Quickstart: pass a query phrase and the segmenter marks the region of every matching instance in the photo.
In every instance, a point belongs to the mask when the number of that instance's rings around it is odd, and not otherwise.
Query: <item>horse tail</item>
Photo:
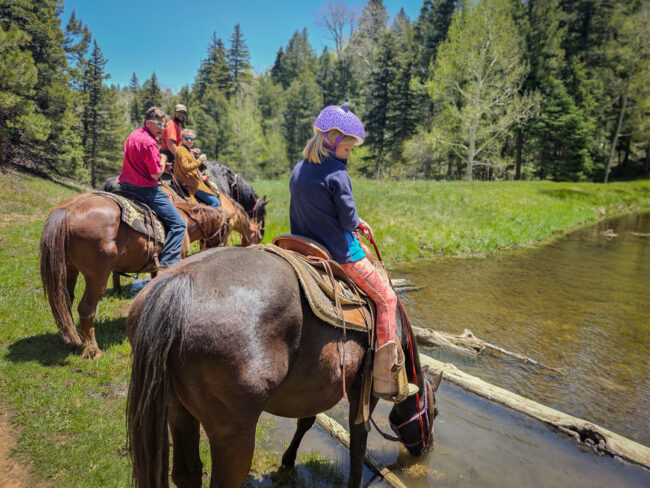
[[[182,344],[183,329],[190,309],[193,289],[193,281],[190,275],[183,273],[161,275],[151,284],[151,288],[144,296],[142,304],[138,304],[137,297],[131,310],[137,310],[128,316],[129,327],[132,331],[132,369],[127,402],[127,420],[128,446],[133,462],[133,479],[137,488],[153,488],[168,485],[169,444],[167,422],[168,411],[167,398],[170,385],[169,378],[168,360],[171,348],[177,340]]]
[[[80,345],[82,341],[75,327],[72,315],[72,301],[67,288],[67,262],[66,250],[69,228],[69,210],[65,208],[55,208],[47,218],[44,225],[40,243],[40,269],[44,292],[49,302],[52,313],[63,338],[64,342]]]

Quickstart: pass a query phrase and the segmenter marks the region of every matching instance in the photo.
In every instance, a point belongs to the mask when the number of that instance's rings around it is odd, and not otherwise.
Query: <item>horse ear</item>
[[[425,374],[427,373],[429,369],[429,365],[424,365],[422,368],[422,373]]]
[[[435,392],[438,390],[443,378],[443,372],[441,371],[439,375],[436,378],[431,385],[433,389],[434,393]]]

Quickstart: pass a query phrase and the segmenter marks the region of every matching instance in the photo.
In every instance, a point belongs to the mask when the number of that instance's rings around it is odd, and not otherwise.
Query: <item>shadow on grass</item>
[[[15,363],[35,361],[44,366],[60,366],[67,365],[69,356],[81,355],[82,347],[70,344],[65,344],[59,333],[46,333],[21,339],[9,345],[5,359]],[[100,320],[95,322],[96,339],[100,349],[105,350],[114,345],[122,344],[126,336],[125,328],[126,322],[125,318],[108,320]]]
[[[81,347],[64,343],[59,333],[47,333],[21,339],[9,345],[7,354],[4,359],[15,363],[35,361],[44,366],[60,366],[68,364],[68,356],[81,353]]]

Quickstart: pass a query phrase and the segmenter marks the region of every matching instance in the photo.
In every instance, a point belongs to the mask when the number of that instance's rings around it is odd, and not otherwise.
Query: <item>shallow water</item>
[[[560,374],[492,354],[473,359],[435,350],[420,351],[447,362],[451,362],[470,374],[559,410],[591,421],[643,444],[650,445],[650,424],[647,420],[650,383],[648,368],[650,361],[650,237],[637,234],[650,234],[650,214],[621,217],[582,229],[543,247],[509,251],[484,259],[442,259],[393,270],[393,276],[407,279],[424,289],[401,296],[413,325],[458,334],[466,328],[483,340],[561,370]],[[616,237],[606,237],[603,232],[612,229]]]
[[[650,214],[615,219],[577,231],[545,247],[510,251],[484,259],[443,259],[391,270],[391,275],[425,287],[419,291],[401,295],[412,324],[458,334],[467,328],[486,341],[562,370],[560,374],[488,353],[476,360],[423,347],[420,352],[454,364],[471,374],[565,412],[586,419],[646,445],[650,444],[650,428],[647,417],[650,382],[647,373],[650,355],[650,238],[629,233],[650,233]],[[435,426],[436,449],[424,458],[412,459],[402,446],[382,439],[373,429],[369,437],[368,449],[410,488],[437,487],[649,487],[650,471],[616,459],[600,456],[547,428],[544,424],[443,382],[438,397],[440,413]],[[316,425],[305,437],[298,455],[317,450],[332,460],[347,476],[349,454]],[[274,434],[280,452],[292,436],[296,421],[278,418]],[[373,418],[388,432],[387,419],[390,405],[381,401]],[[343,402],[327,413],[347,427],[347,405]],[[371,486],[383,485],[366,469],[363,482]],[[618,236],[607,239],[602,232],[611,229]]]
[[[570,440],[550,430],[541,423],[464,391],[452,385],[443,383],[437,395],[440,411],[435,427],[436,448],[426,456],[418,459],[412,457],[399,444],[386,441],[373,429],[369,435],[368,448],[377,459],[392,470],[408,488],[443,487],[524,487],[536,488],[561,487],[592,488],[596,487],[639,488],[650,486],[650,471],[580,448]],[[327,433],[315,425],[305,436],[298,453],[299,459],[305,453],[316,451],[331,459],[347,480],[349,465],[347,451],[339,446]],[[296,421],[275,417],[276,427],[272,432],[279,454],[292,437]],[[373,416],[378,425],[386,432],[390,432],[387,422],[390,405],[381,401]],[[327,413],[347,428],[347,403],[342,403]],[[386,486],[366,468],[364,475],[364,486]],[[268,481],[254,486],[270,486]]]

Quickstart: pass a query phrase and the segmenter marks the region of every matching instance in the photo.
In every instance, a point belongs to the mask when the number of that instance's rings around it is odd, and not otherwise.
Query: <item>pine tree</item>
[[[144,112],[152,106],[162,107],[162,91],[158,83],[156,75],[154,71],[150,79],[146,80],[143,84],[142,89],[142,108]]]
[[[275,59],[270,71],[273,83],[280,84],[284,87],[288,86],[288,79],[285,72],[283,63],[284,59],[284,51],[282,47],[277,51]]]
[[[366,141],[370,149],[371,157],[366,161],[366,165],[360,169],[367,175],[378,177],[382,176],[382,171],[386,168],[389,155],[392,151],[391,128],[391,115],[392,96],[397,75],[398,65],[395,35],[391,33],[386,33],[382,40],[376,56],[376,68],[371,72],[368,93],[365,105],[366,111],[364,115],[366,134]]]
[[[42,0],[36,3],[23,0],[0,3],[0,27],[3,37],[9,40],[8,44],[0,46],[0,55],[3,56],[0,77],[9,90],[15,90],[15,97],[3,90],[3,112],[0,116],[0,131],[2,135],[3,156],[42,171],[49,170],[69,174],[78,170],[80,163],[77,141],[71,131],[73,124],[71,109],[72,100],[67,71],[67,61],[63,46],[65,40],[57,15],[60,4],[54,0]],[[16,80],[14,74],[7,74],[11,69],[21,72],[28,78],[25,82]],[[20,63],[20,67],[5,63],[4,57]],[[17,51],[27,52],[32,56],[18,55]],[[32,63],[37,69],[34,81]]]
[[[287,149],[287,158],[292,165],[302,158],[302,149],[313,133],[313,123],[323,105],[319,87],[312,72],[304,71],[291,84],[286,92],[287,104],[284,116],[284,132]]]
[[[320,87],[323,100],[325,106],[337,104],[340,98],[336,90],[336,57],[325,47],[321,55],[318,59],[317,71],[317,75],[316,79]]]
[[[144,111],[142,107],[141,96],[141,91],[138,79],[136,74],[134,71],[133,73],[128,86],[128,90],[131,96],[131,100],[129,104],[129,115],[130,121],[133,126],[137,126],[141,124],[144,116]]]
[[[616,124],[617,114],[615,96],[611,91],[606,78],[606,63],[602,53],[603,46],[608,40],[616,37],[615,27],[612,22],[616,9],[627,2],[620,0],[560,0],[560,6],[563,12],[567,30],[567,34],[562,45],[566,54],[567,72],[564,77],[566,89],[583,113],[585,121],[592,130],[588,142],[591,158],[594,162],[594,173],[589,176],[596,177],[605,172],[610,146],[610,132]]]
[[[279,50],[272,71],[274,82],[281,83],[286,90],[294,80],[299,77],[301,73],[308,71],[315,74],[317,59],[309,41],[307,30],[303,28],[302,32],[295,31],[284,50]]]
[[[234,82],[228,60],[228,55],[221,39],[216,37],[216,33],[213,32],[212,41],[207,50],[207,58],[202,61],[194,85],[194,91],[198,100],[202,100],[204,94],[208,86],[214,86],[220,91],[228,97],[230,97],[234,91]]]
[[[93,187],[97,187],[97,162],[98,150],[103,133],[103,129],[106,124],[108,115],[106,99],[107,88],[102,84],[109,76],[104,73],[106,61],[96,41],[93,42],[93,51],[82,75],[83,79],[83,85],[87,91],[87,104],[84,108],[83,113],[84,131],[82,137],[84,152],[84,163],[90,174],[90,182]]]
[[[524,133],[528,134],[531,149],[535,157],[538,176],[552,178],[558,180],[575,180],[585,176],[591,166],[591,159],[589,153],[589,127],[582,112],[567,91],[562,78],[566,65],[565,54],[561,46],[566,36],[566,29],[561,22],[562,17],[558,0],[529,0],[526,5],[527,17],[527,58],[530,66],[530,70],[524,82],[524,89],[539,92],[542,97],[539,113],[531,118],[526,125],[516,136],[523,138]],[[515,177],[519,178],[519,159],[515,169]],[[525,144],[522,139],[518,144]]]
[[[419,48],[417,55],[417,73],[423,80],[428,78],[432,75],[429,70],[435,60],[438,49],[440,45],[446,38],[453,14],[456,8],[456,0],[425,0],[421,9],[420,14],[414,25],[414,37],[415,43]]]
[[[603,74],[611,95],[615,101],[609,140],[609,155],[604,173],[604,183],[608,182],[610,172],[613,166],[615,155],[621,148],[629,158],[631,135],[638,132],[644,132],[644,127],[632,127],[629,122],[634,120],[634,112],[647,108],[648,86],[650,79],[650,5],[644,1],[637,9],[634,4],[619,8],[611,20],[616,30],[616,36],[608,41],[601,50],[604,60],[605,69]],[[624,141],[623,147],[619,148],[620,141]]]
[[[86,61],[86,57],[92,37],[86,25],[75,17],[77,12],[73,11],[66,27],[63,47],[68,57],[68,68],[73,88],[79,89],[80,87],[82,72]]]
[[[228,116],[230,108],[228,100],[224,94],[214,85],[209,85],[204,93],[202,102],[199,106],[198,110],[192,110],[192,116],[195,122],[197,129],[197,141],[195,141],[195,146],[199,147],[205,152],[209,159],[217,160],[222,157],[228,140],[230,136],[229,118]]]
[[[250,57],[249,51],[239,23],[235,27],[230,39],[230,48],[228,51],[227,58],[231,76],[236,90],[243,83],[250,83],[252,76],[251,72]]]

